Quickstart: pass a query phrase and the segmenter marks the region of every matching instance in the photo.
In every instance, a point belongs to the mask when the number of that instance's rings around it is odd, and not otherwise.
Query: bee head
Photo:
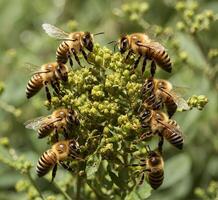
[[[145,94],[148,92],[152,92],[152,91],[154,88],[154,83],[153,78],[149,78],[147,79],[146,79],[143,86],[142,93]]]
[[[93,41],[93,37],[90,32],[85,32],[83,36],[82,37],[82,42],[85,48],[91,52],[93,51],[93,45],[94,47]]]
[[[150,149],[149,147],[147,151],[148,155],[147,156],[151,166],[153,166],[158,165],[161,161],[160,155],[155,151],[150,150]]]
[[[59,64],[57,67],[57,71],[56,69],[57,73],[57,75],[63,82],[67,82],[68,80],[68,67],[67,66],[63,64]]]
[[[80,149],[79,144],[77,141],[78,140],[72,139],[69,141],[69,145],[70,153],[72,156],[73,157],[78,156],[76,155],[80,153]]]
[[[119,42],[119,50],[121,54],[125,53],[129,48],[129,42],[127,36],[122,36]]]
[[[140,114],[140,117],[142,121],[147,120],[149,117],[150,119],[151,114],[151,111],[150,110],[145,108]]]
[[[70,123],[68,124],[79,125],[80,123],[78,117],[77,119],[77,115],[76,111],[71,108],[69,110],[68,108],[67,121]]]

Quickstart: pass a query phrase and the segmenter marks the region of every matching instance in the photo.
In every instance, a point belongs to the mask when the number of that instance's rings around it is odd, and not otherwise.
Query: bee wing
[[[38,130],[41,125],[45,123],[46,120],[47,122],[47,119],[50,119],[48,118],[52,116],[42,116],[40,117],[39,117],[29,120],[24,123],[25,127],[25,128],[29,129]]]
[[[40,117],[30,120],[29,120],[23,124],[26,126],[24,127],[28,129],[38,130],[41,126],[45,124],[50,125],[48,124],[53,124],[53,123],[58,121],[62,119],[60,118],[53,118],[52,115],[47,116],[46,117],[44,116]]]
[[[41,25],[43,26],[42,27],[44,30],[49,36],[54,38],[63,40],[70,39],[69,36],[69,34],[58,28],[50,24],[46,23],[45,23]]]
[[[177,126],[170,124],[167,122],[162,121],[158,120],[158,122],[162,124],[169,132],[173,133],[177,132],[176,133],[182,134],[181,130],[180,130],[179,126]]]
[[[144,43],[138,42],[137,41],[137,45],[143,47],[155,50],[155,51],[158,50],[165,50],[165,48],[158,42],[151,41],[151,42]]]
[[[42,70],[41,71],[40,66],[30,63],[26,62],[28,63],[25,63],[25,71],[30,74],[32,75],[36,74],[45,73],[51,72],[48,70]]]
[[[180,93],[179,95],[179,90],[177,90],[178,87],[174,89],[171,91],[171,93],[174,99],[176,104],[177,104],[177,110],[180,111],[185,111],[190,110],[190,107],[187,102],[181,95]]]

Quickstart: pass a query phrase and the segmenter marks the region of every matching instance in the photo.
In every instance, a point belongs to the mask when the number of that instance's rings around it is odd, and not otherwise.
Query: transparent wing
[[[32,119],[33,120],[28,120],[28,121],[24,123],[25,127],[25,128],[30,129],[36,130],[36,131],[42,126],[45,124],[49,125],[50,124],[54,123],[61,120],[61,118],[53,118],[52,115],[48,115],[50,116],[44,116]]]
[[[25,72],[26,72],[32,75],[37,74],[43,73],[47,73],[51,71],[47,70],[41,70],[41,67],[31,63],[25,63]]]
[[[40,117],[39,117],[29,120],[24,123],[25,127],[25,128],[29,129],[38,130],[41,126],[42,125],[46,122],[47,122],[48,119],[52,117],[50,116],[42,116]]]
[[[46,23],[45,23],[41,25],[43,26],[42,27],[47,34],[51,37],[58,39],[62,39],[63,40],[65,39],[69,39],[69,34],[58,28],[50,24]]]
[[[177,104],[177,110],[180,111],[185,111],[190,110],[190,108],[187,102],[181,95],[182,91],[184,92],[185,88],[179,87],[174,88],[171,92],[170,92],[174,99],[176,104]]]
[[[150,41],[152,42],[145,43],[137,42],[138,45],[142,47],[149,48],[155,50],[155,51],[159,49],[160,50],[165,50],[164,46],[163,46],[158,42]]]

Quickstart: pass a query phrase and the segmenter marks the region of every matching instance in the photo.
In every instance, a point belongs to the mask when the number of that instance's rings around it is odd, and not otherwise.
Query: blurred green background
[[[149,25],[159,28],[153,33],[168,33],[159,38],[167,47],[174,62],[173,73],[169,75],[159,73],[159,77],[170,79],[174,85],[187,87],[186,98],[195,95],[205,95],[210,101],[202,111],[195,109],[188,112],[177,113],[175,117],[184,132],[185,140],[185,146],[183,151],[178,151],[167,146],[165,153],[165,178],[163,186],[152,194],[148,199],[165,199],[169,200],[186,199],[213,199],[218,198],[216,193],[218,177],[218,131],[218,66],[217,62],[218,50],[217,41],[218,25],[218,0],[182,1],[165,0],[131,1],[89,0],[85,1],[77,0],[50,0],[46,1],[40,0],[35,1],[23,0],[17,1],[7,0],[0,0],[0,45],[1,68],[0,79],[0,137],[8,137],[12,146],[18,155],[23,155],[35,165],[39,156],[47,147],[46,140],[37,140],[35,135],[30,131],[25,129],[23,123],[29,119],[49,113],[43,105],[45,99],[43,91],[28,102],[25,96],[25,88],[31,74],[28,70],[25,63],[32,63],[39,66],[44,63],[55,60],[55,52],[59,42],[47,36],[40,26],[45,22],[58,26],[68,32],[78,30],[87,30],[93,33],[104,31],[104,36],[96,37],[96,42],[102,46],[113,47],[106,44],[112,40],[117,40],[121,34],[126,33],[149,31],[152,36],[153,29]],[[6,164],[0,162],[0,199],[27,199],[25,192],[17,193],[15,186],[18,181],[26,177]],[[6,158],[10,156],[4,147],[0,147],[0,158]],[[45,181],[36,178],[37,183],[48,187]],[[34,167],[30,175],[35,178]],[[63,173],[58,176],[66,177]],[[9,153],[13,154],[12,148]],[[57,190],[53,188],[53,192]]]

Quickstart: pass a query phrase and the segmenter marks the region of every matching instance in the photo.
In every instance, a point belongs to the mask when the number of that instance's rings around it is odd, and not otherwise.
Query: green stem
[[[38,193],[42,200],[46,200],[45,199],[42,194],[35,182],[30,173],[29,171],[27,174],[27,176],[28,178],[31,183]]]
[[[80,196],[81,186],[81,178],[78,174],[77,176],[77,182],[76,195],[76,199],[79,200],[80,200]]]
[[[70,200],[74,200],[60,187],[57,183],[53,182],[56,188],[59,189],[59,190],[61,193],[65,198],[65,199]]]

